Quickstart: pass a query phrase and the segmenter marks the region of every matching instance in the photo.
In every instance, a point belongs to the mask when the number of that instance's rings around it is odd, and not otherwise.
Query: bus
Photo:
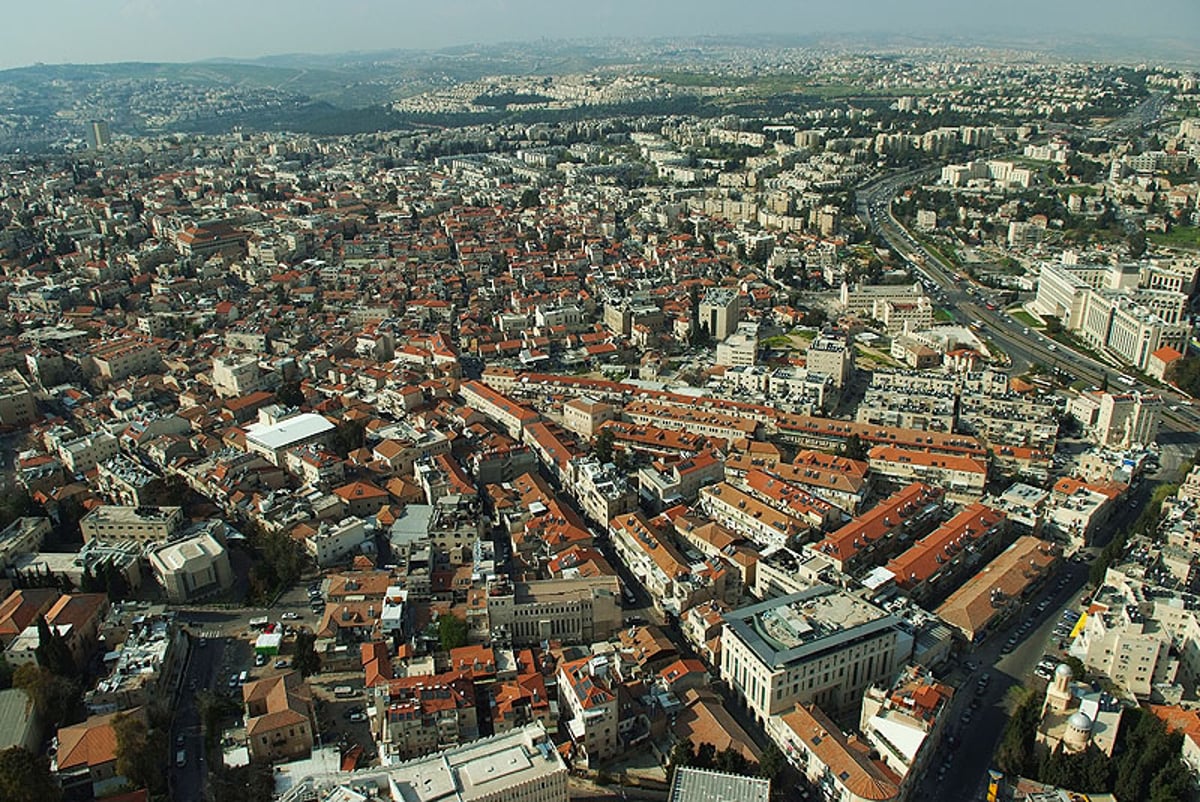
[[[249,621],[249,625],[250,629],[258,631],[264,630],[269,624],[269,616],[260,616],[262,617],[251,618]]]
[[[1117,377],[1119,381],[1131,387],[1136,384],[1135,380],[1131,377],[1127,375],[1122,374]]]

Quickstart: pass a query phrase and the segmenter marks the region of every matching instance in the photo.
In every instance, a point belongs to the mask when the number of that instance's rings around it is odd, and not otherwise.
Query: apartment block
[[[95,508],[80,520],[80,527],[85,544],[94,539],[105,541],[131,540],[146,543],[168,540],[183,525],[182,507],[131,507],[106,505]]]

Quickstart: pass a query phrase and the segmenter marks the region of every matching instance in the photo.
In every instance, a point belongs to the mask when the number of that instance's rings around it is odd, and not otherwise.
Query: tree
[[[366,421],[359,419],[341,421],[335,430],[333,437],[333,447],[338,456],[345,458],[351,452],[363,447],[365,443],[365,435]]]
[[[0,690],[5,690],[12,687],[12,683],[14,671],[11,665],[9,664],[4,656],[0,653]]]
[[[707,742],[700,744],[697,749],[693,765],[698,768],[713,768],[715,764],[716,754],[716,749],[714,745]]]
[[[58,676],[71,679],[79,674],[73,655],[61,634],[56,630],[51,630],[44,616],[39,616],[36,622],[39,640],[35,653],[38,664]]]
[[[272,766],[266,763],[252,763],[235,767],[222,767],[212,772],[210,780],[214,798],[227,802],[270,802],[274,797],[274,781]]]
[[[593,452],[595,457],[602,463],[606,463],[611,462],[613,457],[615,437],[612,431],[606,428],[601,430],[596,436],[593,445]]]
[[[1009,719],[996,752],[996,764],[1005,773],[1020,776],[1030,776],[1036,767],[1033,748],[1040,715],[1041,700],[1038,694],[1028,689]]]
[[[36,710],[52,729],[73,723],[77,720],[80,706],[80,687],[78,681],[56,675],[42,666],[31,664],[26,664],[17,668],[13,675],[13,687],[23,689],[30,697]]]
[[[51,778],[48,759],[41,755],[30,752],[22,747],[12,747],[0,753],[0,798],[9,802],[57,802],[61,797],[61,791]]]
[[[293,380],[282,384],[276,392],[275,396],[276,402],[282,405],[290,407],[299,407],[304,404],[305,398],[299,380]],[[311,304],[309,308],[310,313],[315,311]]]
[[[759,758],[758,769],[759,776],[775,781],[786,765],[785,756],[772,741],[762,752]]]
[[[541,203],[540,193],[537,188],[529,187],[522,191],[518,201],[520,208],[524,209],[540,207]]]
[[[683,739],[675,742],[668,759],[668,776],[673,776],[676,769],[682,767],[689,766],[693,764],[695,756],[693,745],[690,739]]]
[[[136,788],[147,788],[155,797],[166,791],[166,778],[164,770],[168,757],[166,745],[168,741],[166,734],[148,725],[143,711],[118,714],[112,721],[115,740],[116,770]]]
[[[441,648],[446,651],[466,645],[468,629],[466,622],[456,616],[449,613],[442,613],[438,619],[438,632]]]
[[[718,771],[735,774],[749,775],[754,767],[752,763],[744,757],[741,751],[730,746],[717,753],[713,767]]]
[[[321,669],[321,660],[315,649],[315,635],[309,630],[301,630],[297,635],[295,643],[295,653],[292,663],[294,669],[300,672],[303,677],[307,677],[319,673]]]
[[[865,444],[857,434],[852,434],[843,444],[839,450],[839,454],[849,459],[860,460],[865,460],[867,457],[867,448]]]

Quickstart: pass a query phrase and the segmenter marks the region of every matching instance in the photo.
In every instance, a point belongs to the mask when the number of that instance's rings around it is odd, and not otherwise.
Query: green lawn
[[[1044,324],[1040,322],[1022,308],[1017,308],[1007,312],[1011,317],[1027,326],[1041,328]]]
[[[1168,233],[1152,232],[1147,232],[1147,239],[1157,245],[1172,247],[1192,249],[1200,249],[1200,228],[1184,226],[1175,226]]]
[[[954,322],[955,319],[953,315],[949,310],[941,308],[935,308],[933,315],[935,320],[943,322]]]

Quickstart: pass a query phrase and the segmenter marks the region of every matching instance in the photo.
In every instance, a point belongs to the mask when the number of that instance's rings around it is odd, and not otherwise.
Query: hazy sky
[[[968,37],[974,33],[1032,32],[1194,38],[1200,33],[1200,0],[419,0],[5,0],[0,16],[0,67],[21,66],[37,62],[188,61],[217,57],[245,58],[283,53],[438,47],[465,43],[560,38],[740,33],[875,32],[949,32]]]

